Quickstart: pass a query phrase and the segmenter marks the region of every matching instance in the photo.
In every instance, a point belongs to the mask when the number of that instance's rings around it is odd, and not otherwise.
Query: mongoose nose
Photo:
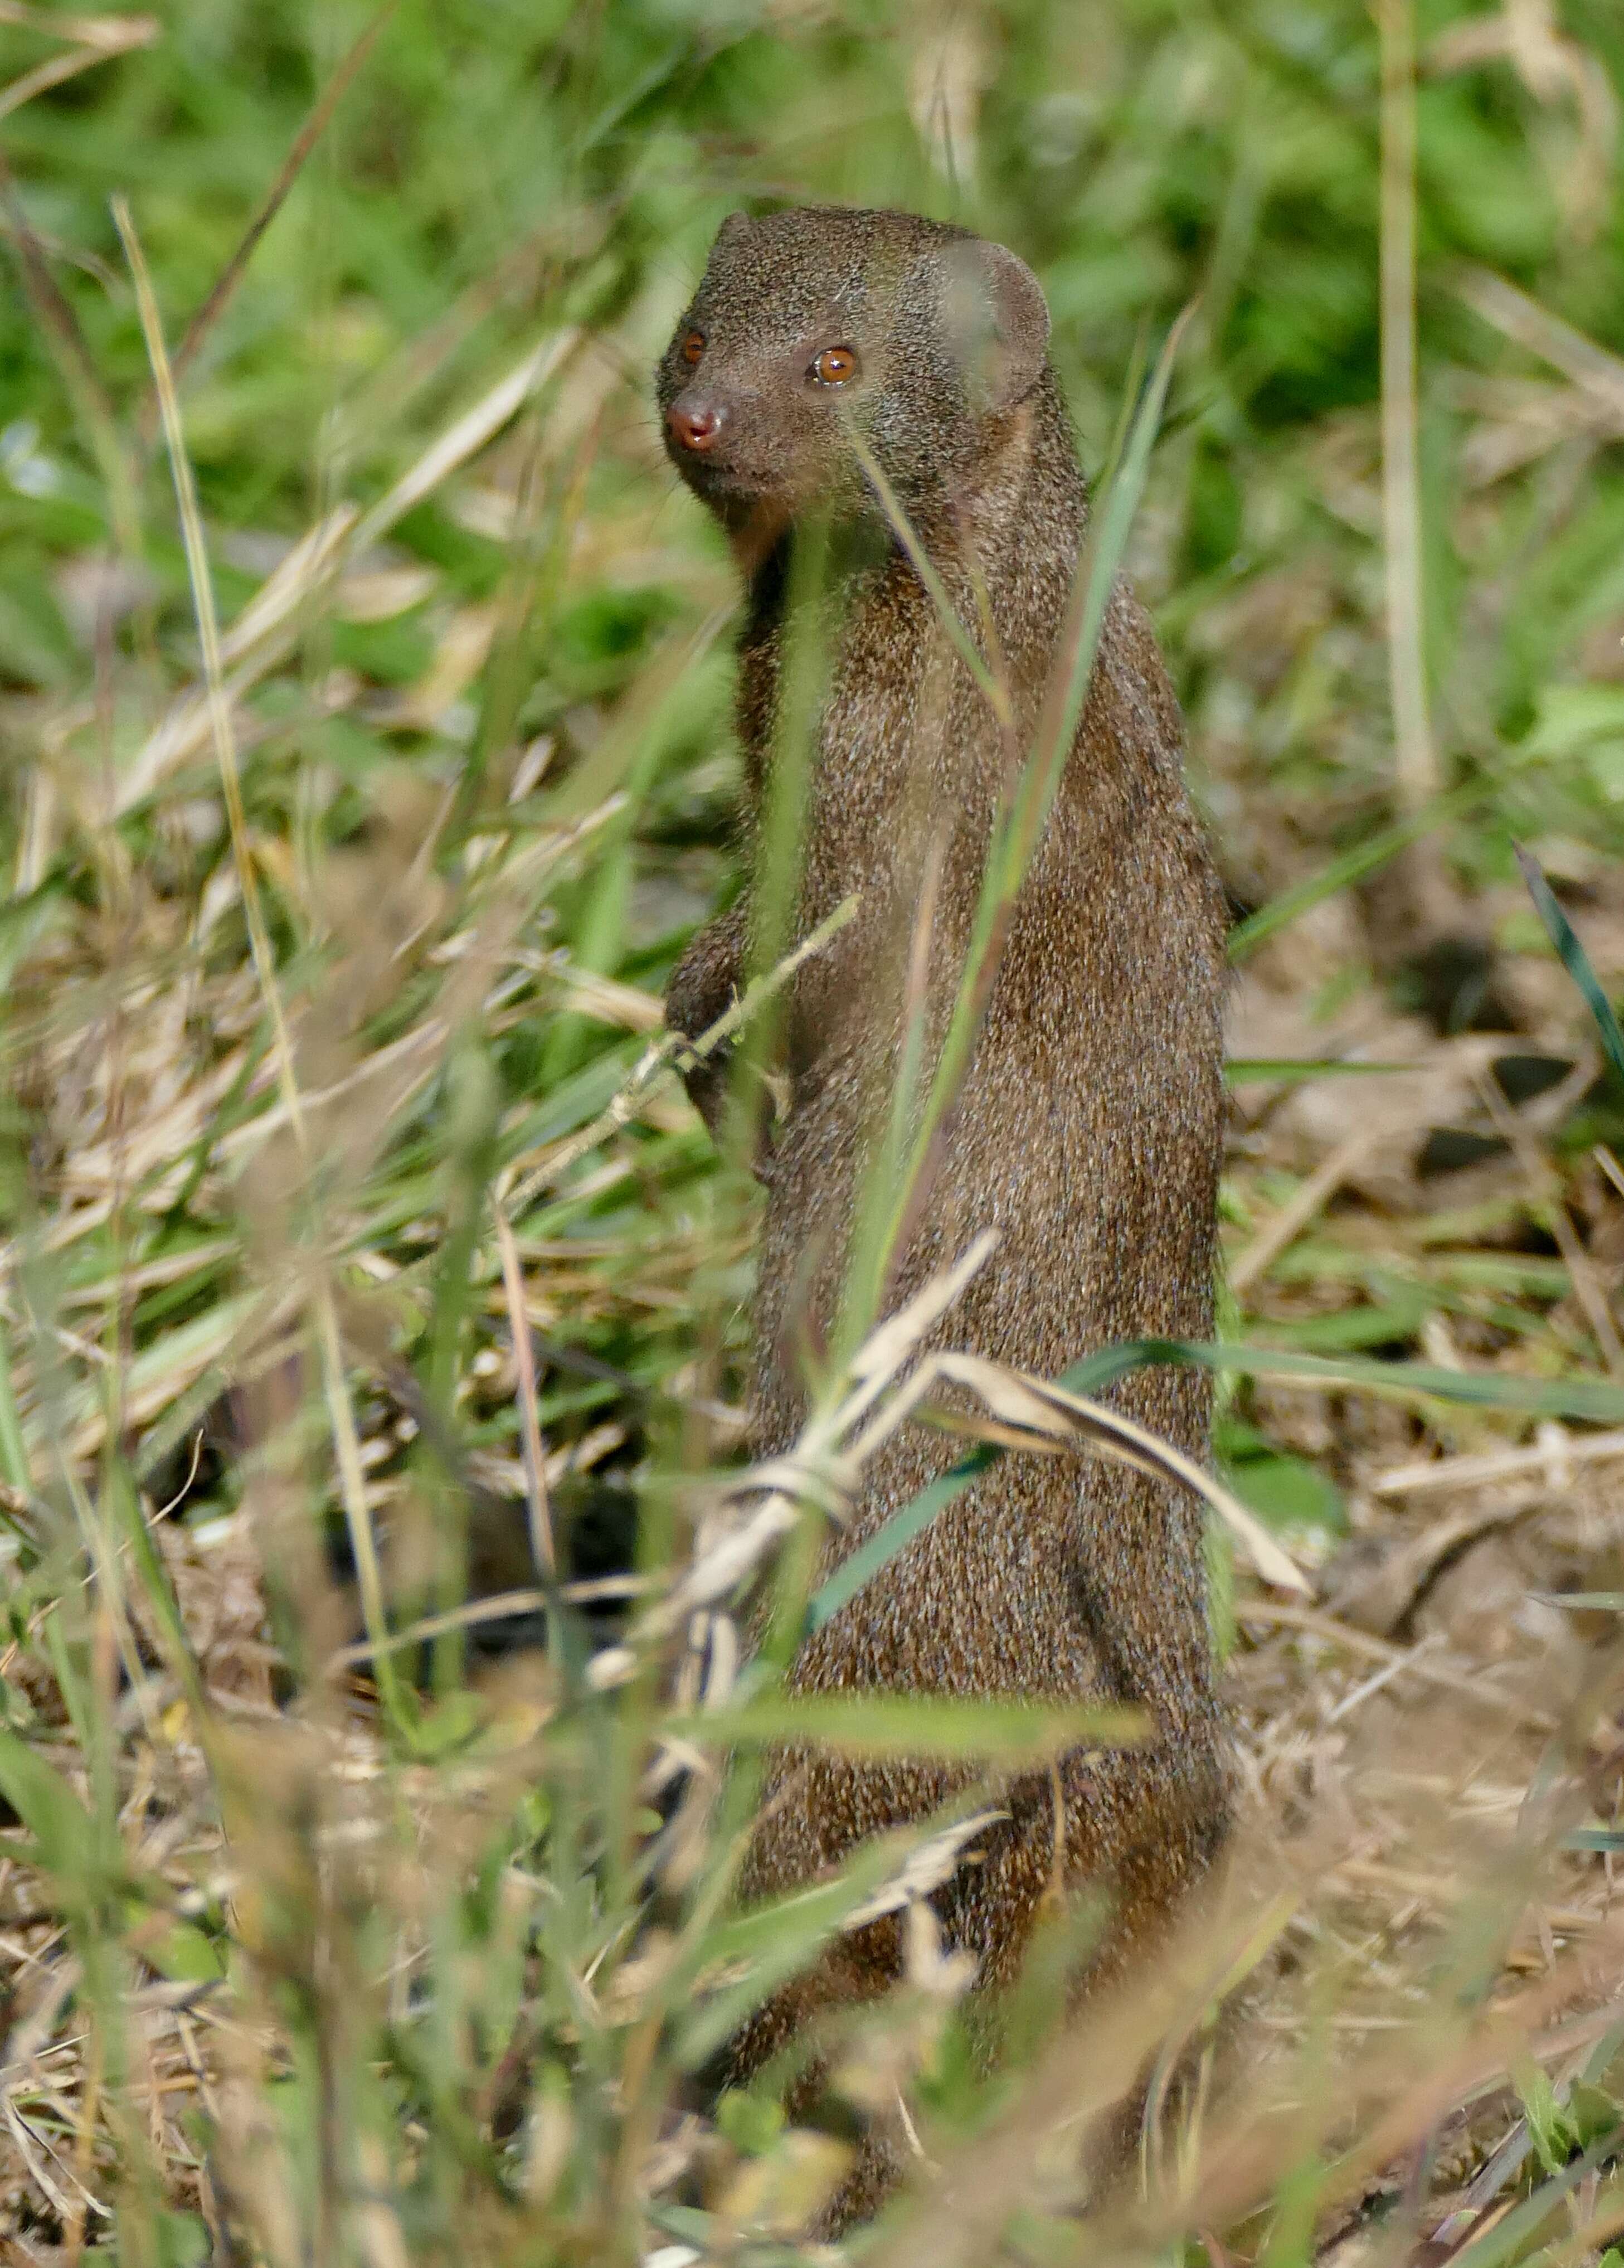
[[[687,452],[702,453],[712,448],[720,435],[724,423],[724,412],[714,401],[683,397],[672,405],[667,415],[667,427],[677,446]]]

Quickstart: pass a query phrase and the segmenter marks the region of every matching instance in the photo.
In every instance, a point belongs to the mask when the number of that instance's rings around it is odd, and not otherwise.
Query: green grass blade
[[[1021,885],[1047,821],[1085,706],[1107,610],[1144,487],[1181,337],[1191,310],[1187,307],[1172,327],[1133,418],[1121,460],[1085,530],[1051,681],[1018,783],[999,825],[986,865],[965,967],[922,1117],[897,1190],[889,1193],[890,1218],[864,1287],[867,1296],[846,1320],[849,1331],[866,1328],[896,1255],[907,1248],[916,1205],[929,1184],[940,1136],[967,1068],[1002,955],[1004,937]]]
[[[1402,1064],[1349,1060],[1341,1058],[1231,1057],[1224,1064],[1225,1079],[1231,1086],[1265,1083],[1283,1086],[1300,1084],[1326,1077],[1390,1074],[1415,1068]]]
[[[71,1889],[88,1898],[99,1872],[99,1843],[95,1822],[66,1778],[18,1735],[0,1726],[0,1791],[33,1838],[41,1865],[55,1878],[60,1890]]]
[[[1388,1362],[1369,1358],[1326,1358],[1245,1344],[1212,1345],[1150,1341],[1113,1351],[1134,1358],[1124,1362],[1125,1370],[1159,1361],[1189,1364],[1253,1376],[1303,1378],[1325,1383],[1545,1417],[1574,1418],[1613,1425],[1624,1422],[1624,1389],[1598,1380],[1543,1380],[1457,1371],[1423,1364]]]
[[[1228,951],[1231,961],[1241,961],[1268,939],[1280,932],[1318,904],[1381,867],[1403,850],[1446,823],[1467,814],[1495,794],[1495,784],[1481,780],[1434,799],[1414,815],[1381,830],[1237,924],[1229,934]]]
[[[1006,1453],[1001,1445],[983,1442],[892,1515],[878,1530],[837,1567],[809,1602],[806,1622],[808,1634],[825,1624],[951,1503]],[[1109,1384],[1137,1365],[1118,1361],[1119,1349],[1109,1349],[1079,1362],[1062,1374],[1059,1382],[1073,1392],[1087,1395]]]
[[[1014,721],[1008,692],[991,670],[956,610],[947,590],[883,470],[850,419],[844,420],[844,432],[866,480],[873,489],[885,519],[930,596],[945,635],[981,692],[998,723],[1007,730]]]
[[[1002,1453],[996,1445],[985,1444],[930,1484],[885,1522],[867,1542],[846,1558],[815,1594],[807,1609],[808,1633],[823,1626],[980,1475],[996,1462]]]
[[[4,1320],[0,1317],[0,1475],[11,1488],[28,1493],[33,1488],[32,1471],[12,1381],[11,1336]]]
[[[1624,1079],[1624,1035],[1581,942],[1555,897],[1537,859],[1518,843],[1512,846],[1525,883],[1542,923],[1568,971],[1586,1000],[1611,1065]]]
[[[1030,1768],[1085,1744],[1132,1745],[1143,1736],[1147,1726],[1141,1712],[1111,1707],[1054,1707],[1012,1698],[967,1699],[939,1692],[917,1695],[879,1690],[832,1694],[773,1694],[721,1709],[667,1720],[670,1732],[679,1738],[738,1748],[806,1744],[865,1759],[935,1758],[956,1762],[981,1759]]]
[[[1121,1344],[1086,1359],[1061,1373],[1056,1382],[1074,1393],[1092,1395],[1138,1369],[1164,1364],[1261,1377],[1280,1376],[1542,1417],[1576,1419],[1605,1425],[1624,1424],[1624,1389],[1598,1380],[1546,1381],[1454,1371],[1440,1366],[1349,1357],[1333,1359],[1255,1346],[1147,1340]],[[998,1444],[983,1444],[899,1509],[869,1541],[835,1570],[809,1602],[805,1624],[809,1632],[824,1625],[1006,1451]]]

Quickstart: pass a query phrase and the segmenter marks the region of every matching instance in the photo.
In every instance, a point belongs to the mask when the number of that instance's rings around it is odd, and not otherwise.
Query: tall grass
[[[1515,874],[1513,835],[1541,857],[1609,990],[1624,979],[1624,330],[1614,11],[1195,4],[967,11],[208,4],[147,20],[5,7],[0,563],[5,1264],[0,1285],[0,1749],[4,2237],[23,2254],[151,2262],[794,2260],[844,2146],[786,2123],[771,2086],[714,2099],[710,2060],[747,2008],[860,1916],[905,1913],[906,1984],[842,2042],[836,2077],[858,2114],[905,2102],[920,2162],[892,2218],[846,2251],[895,2263],[1303,2257],[1353,2213],[1368,2258],[1579,2261],[1621,2229],[1613,1756],[1613,1447],[1624,1398],[1606,1365],[1619,1213],[1606,1161],[1624,1105]],[[876,1697],[819,1715],[742,1660],[737,1611],[755,1580],[794,1593],[863,1456],[917,1397],[923,1314],[866,1315],[790,1461],[739,1468],[754,1189],[681,1101],[657,1000],[683,939],[732,881],[729,562],[659,460],[647,374],[725,210],[782,195],[910,204],[1004,238],[1040,269],[1087,460],[1103,463],[1134,373],[1194,300],[1154,452],[1143,423],[1104,521],[1157,608],[1238,919],[1241,1025],[1288,1042],[1237,1066],[1238,1133],[1224,1204],[1238,1292],[1219,1346],[1121,1354],[1212,1363],[1239,1531],[1314,1570],[1351,1521],[1381,1580],[1334,1559],[1318,1604],[1268,1587],[1216,1523],[1211,1550],[1250,1808],[1230,1896],[1154,1980],[1075,2029],[1054,1986],[1092,1917],[1058,1912],[984,2066],[964,1964],[938,1943],[928,1893],[967,1858],[1009,1772],[1131,1726]],[[866,1751],[969,1756],[981,1775],[959,1808],[765,1913],[731,1902],[762,1747],[797,1731]],[[1525,1516],[1561,1631],[1525,1675],[1414,1621],[1462,1552]],[[1469,1080],[1520,1049],[1569,1068],[1466,1182],[1411,1170],[1424,1136],[1499,1126]],[[1148,2067],[1157,2101],[1137,2191],[1088,2213],[1078,2137]],[[1037,1403],[992,1381],[996,1424],[951,1484],[1038,1430]],[[1395,925],[1380,889],[1393,855],[1424,837],[1438,860]],[[1016,814],[984,913],[989,950],[1031,831]],[[1510,995],[1520,1042],[1470,1032],[1486,984]],[[1482,976],[1437,996],[1441,927]],[[771,1017],[771,967],[717,1042]],[[1099,1422],[1050,1395],[1045,1429]]]

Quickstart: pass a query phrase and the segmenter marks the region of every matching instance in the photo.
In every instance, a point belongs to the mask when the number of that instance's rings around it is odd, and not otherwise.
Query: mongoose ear
[[[713,251],[733,242],[750,226],[750,215],[740,210],[736,210],[723,220],[713,241]]]
[[[1050,327],[1049,314],[1040,286],[1030,269],[1005,247],[974,239],[952,247],[949,253],[945,311],[948,327],[974,399],[984,409],[1000,414],[1015,407],[1034,386],[1044,366]]]

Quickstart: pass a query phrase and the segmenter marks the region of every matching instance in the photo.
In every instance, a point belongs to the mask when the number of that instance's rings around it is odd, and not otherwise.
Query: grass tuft
[[[1624,1274],[1624,26],[1615,10],[1309,0],[971,10],[212,2],[165,18],[0,4],[0,2239],[20,2262],[1613,2263],[1624,2224],[1618,1916]],[[915,1359],[932,1300],[949,1311],[974,1247],[920,1307],[885,1314],[886,1238],[930,1167],[901,1129],[875,1202],[881,1256],[801,1443],[765,1469],[744,1462],[756,1194],[700,1126],[660,1033],[659,998],[687,937],[733,886],[732,567],[658,443],[648,372],[729,210],[782,197],[910,205],[1010,242],[1040,274],[1054,357],[1099,487],[1095,572],[1081,576],[1051,755],[1080,698],[1120,561],[1156,610],[1233,908],[1228,1283],[1217,1344],[1097,1351],[1058,1383],[960,1372],[951,1410]],[[1224,1903],[1124,2001],[1069,2024],[1060,1981],[1099,1926],[1058,1893],[1025,1978],[995,2010],[943,1944],[930,1895],[976,1855],[1017,1775],[1136,1727],[995,1699],[931,1705],[788,1695],[793,1645],[999,1455],[1157,1453],[1113,1429],[1092,1397],[1130,1364],[1200,1361],[1216,1373],[1221,1472],[1209,1484],[1216,1631],[1233,1712],[1243,1832]],[[786,2069],[744,2094],[709,2085],[729,2033],[842,1931],[893,1915],[904,1982],[828,2043],[852,2119],[900,2110],[913,2167],[892,2216],[832,2253],[805,2239],[849,2144],[782,2109]],[[797,1896],[740,1911],[734,1884],[765,1742],[952,1756],[960,1800]],[[904,1422],[968,1432],[957,1470],[817,1588],[814,1547],[863,1458]],[[1142,2183],[1091,2204],[1078,2143],[1149,2073]],[[997,928],[1041,821],[1040,761],[1010,814],[980,943]],[[785,949],[700,1046],[766,1049]]]

